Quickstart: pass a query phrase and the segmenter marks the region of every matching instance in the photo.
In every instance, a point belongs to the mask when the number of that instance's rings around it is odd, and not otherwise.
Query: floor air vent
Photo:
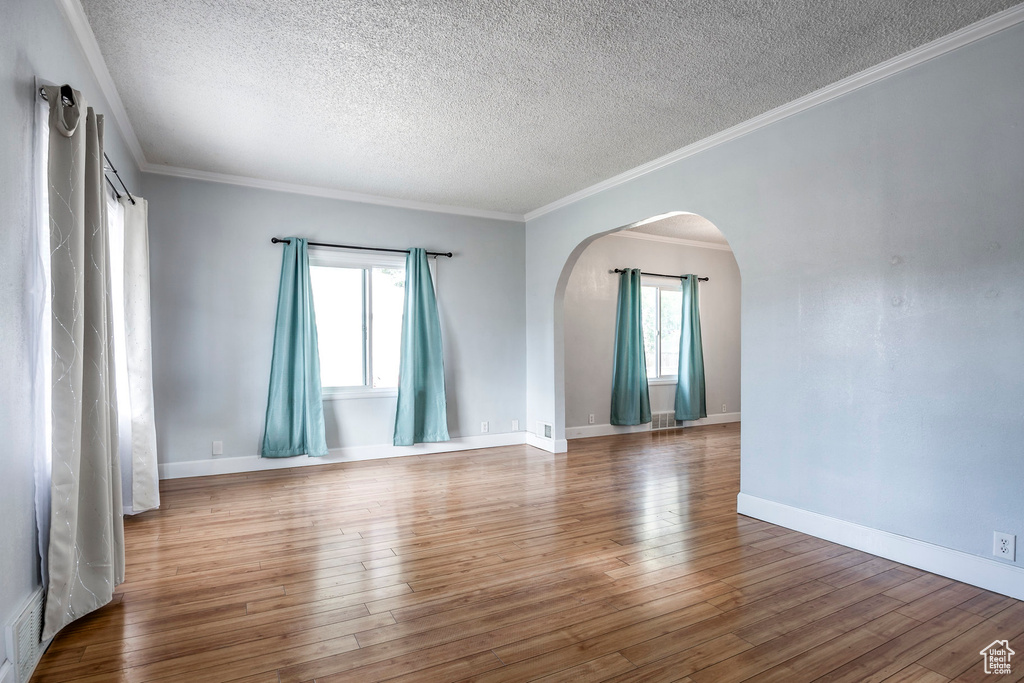
[[[679,426],[674,417],[674,412],[652,413],[652,430],[669,429]]]
[[[16,676],[15,680],[19,683],[28,683],[33,672],[44,650],[44,646],[40,642],[43,614],[43,597],[41,591],[37,591],[34,595],[25,609],[14,623],[11,629],[10,653],[15,669]]]

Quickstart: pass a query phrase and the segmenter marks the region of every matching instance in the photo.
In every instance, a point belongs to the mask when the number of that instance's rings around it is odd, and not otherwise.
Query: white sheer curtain
[[[118,405],[123,504],[125,514],[135,514],[159,507],[159,488],[152,377],[150,294],[148,229],[148,204],[145,199],[135,196],[135,204],[127,197],[122,197],[113,211],[115,218],[111,223],[114,236],[111,243],[115,272],[113,291],[116,300],[124,303],[117,307],[119,314],[115,325],[119,327],[115,342],[118,365]]]
[[[117,391],[116,409],[117,413],[117,441],[121,472],[122,505],[124,514],[132,514],[131,495],[131,404],[128,388],[128,370],[125,349],[127,345],[124,308],[116,304],[124,300],[124,212],[122,206],[112,191],[106,190],[105,195],[110,248],[110,290],[113,303],[112,312],[114,355],[114,379]]]
[[[34,132],[35,187],[33,245],[33,253],[28,290],[32,315],[32,341],[35,351],[32,370],[33,386],[32,398],[34,417],[35,503],[38,545],[40,560],[41,582],[44,587],[48,585],[48,555],[50,528],[51,474],[51,414],[50,409],[51,375],[50,239],[48,185],[49,103],[37,97]]]

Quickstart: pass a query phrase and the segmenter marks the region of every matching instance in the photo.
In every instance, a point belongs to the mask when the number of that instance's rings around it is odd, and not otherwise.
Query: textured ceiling
[[[630,232],[641,233],[657,236],[696,241],[728,246],[728,241],[718,228],[710,221],[696,214],[688,213],[681,213],[671,215],[665,218],[649,222],[630,229]]]
[[[524,213],[704,138],[1015,4],[1018,0],[729,0],[714,2],[667,0],[433,0],[368,0],[341,2],[334,0],[85,0],[81,1],[149,163],[489,210]]]

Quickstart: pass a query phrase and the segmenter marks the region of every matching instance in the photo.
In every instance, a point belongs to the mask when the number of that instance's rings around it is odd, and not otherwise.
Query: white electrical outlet
[[[223,447],[223,441],[212,441],[212,455],[223,455],[224,452]]]
[[[727,404],[723,403],[722,406],[722,413],[726,413],[727,411]]]
[[[488,422],[484,421],[485,422],[481,422],[481,433],[488,433],[489,431],[489,426]]]
[[[593,414],[589,414],[588,421],[589,424],[594,424],[595,422],[595,415]]]
[[[993,549],[993,554],[997,557],[1011,561],[1015,561],[1015,535],[999,532],[994,532]]]
[[[514,419],[513,421],[512,419],[512,431],[515,432],[519,431],[519,421],[518,419]]]

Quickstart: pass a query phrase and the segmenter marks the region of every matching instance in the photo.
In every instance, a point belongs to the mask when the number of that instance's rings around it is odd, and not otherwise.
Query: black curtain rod
[[[645,272],[641,271],[641,274],[650,276],[665,277],[677,279],[688,279],[688,275],[668,275],[664,274],[654,273]],[[698,281],[709,281],[709,277],[697,277]],[[612,272],[619,273],[625,272],[625,269],[617,269]]]
[[[381,248],[361,246],[314,242],[308,240],[307,245],[312,246],[369,251],[401,253],[409,254],[409,250],[388,248]],[[453,252],[438,252],[426,251],[426,255],[435,257],[444,256],[452,259]],[[272,243],[286,243],[290,244],[290,239],[285,239],[274,237],[271,240]]]
[[[106,174],[104,174],[104,178],[108,183],[116,198],[119,200],[122,196],[115,186]]]
[[[123,180],[112,163],[108,155],[104,151],[104,157],[110,169],[115,175],[128,198],[133,205],[137,204],[136,201],[126,186]],[[115,193],[116,195],[116,188]]]
[[[137,202],[126,186],[123,180],[112,163],[108,155],[104,151],[104,157],[106,165],[115,176],[126,194],[133,205]],[[67,107],[75,104],[69,94],[64,94],[63,89],[67,86],[62,86],[62,100]],[[123,197],[104,172],[105,178],[110,185],[116,197],[119,199]],[[40,86],[39,93],[42,98],[48,101],[48,97],[44,88]]]

